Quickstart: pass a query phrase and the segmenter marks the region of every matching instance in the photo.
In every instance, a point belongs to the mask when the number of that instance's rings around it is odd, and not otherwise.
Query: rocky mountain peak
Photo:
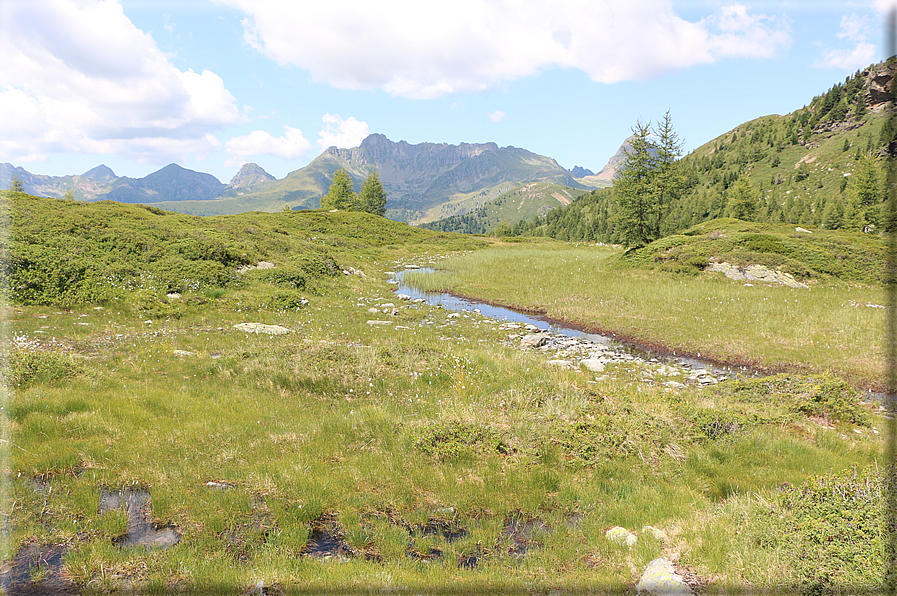
[[[82,174],[82,177],[91,179],[99,182],[103,182],[117,178],[112,169],[104,164],[95,167]]]
[[[228,189],[234,189],[247,190],[260,184],[277,179],[255,163],[246,163],[240,169],[237,174],[233,177],[228,185]]]

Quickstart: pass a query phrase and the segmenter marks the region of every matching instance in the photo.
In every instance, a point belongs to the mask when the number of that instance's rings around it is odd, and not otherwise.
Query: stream
[[[704,371],[718,379],[728,379],[763,376],[759,372],[746,367],[722,366],[696,358],[679,356],[651,351],[644,346],[630,342],[623,342],[612,336],[590,333],[548,321],[544,317],[524,313],[508,308],[493,305],[443,292],[426,292],[405,283],[404,278],[408,271],[427,273],[435,273],[433,268],[407,268],[391,274],[390,283],[397,285],[396,295],[407,300],[425,301],[430,305],[440,307],[451,312],[473,312],[495,320],[524,326],[529,325],[544,331],[554,337],[564,337],[590,343],[616,353],[626,354],[630,358],[648,362],[655,362],[694,371]]]

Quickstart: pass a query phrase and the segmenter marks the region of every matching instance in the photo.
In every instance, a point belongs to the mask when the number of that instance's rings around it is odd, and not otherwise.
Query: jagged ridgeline
[[[364,269],[373,260],[405,250],[416,253],[438,243],[439,250],[473,248],[483,241],[429,231],[361,212],[325,212],[249,213],[231,216],[197,217],[145,206],[103,201],[90,203],[36,197],[21,193],[0,191],[4,227],[9,231],[5,243],[4,286],[12,303],[70,306],[120,300],[162,317],[177,313],[166,298],[171,292],[185,295],[178,305],[200,302],[225,290],[254,308],[284,309],[298,307],[304,295],[338,282],[348,267]],[[254,269],[259,262],[274,263],[273,269]]]
[[[884,199],[884,148],[894,135],[889,123],[893,114],[888,110],[897,64],[893,58],[855,73],[811,101],[808,105],[785,116],[771,115],[751,120],[703,145],[678,161],[685,180],[684,191],[663,220],[663,234],[670,234],[709,220],[733,215],[730,205],[738,179],[743,176],[750,184],[753,208],[749,219],[759,222],[792,224],[830,229],[867,229],[880,223],[880,206]],[[573,241],[620,242],[623,237],[615,222],[616,199],[613,187],[588,192],[568,205],[510,227],[510,234],[546,236]]]

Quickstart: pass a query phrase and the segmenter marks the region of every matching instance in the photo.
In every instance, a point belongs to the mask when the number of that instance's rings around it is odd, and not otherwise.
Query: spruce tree
[[[367,177],[362,186],[359,197],[360,208],[365,211],[376,215],[383,216],[386,211],[386,193],[379,178],[377,171],[373,170]]]
[[[615,186],[618,208],[616,215],[615,227],[619,230],[624,243],[628,246],[643,246],[653,241],[655,232],[655,206],[651,200],[653,165],[652,144],[649,138],[650,132],[649,124],[637,122],[629,148],[624,151],[625,155],[623,163],[617,173],[618,177]]]
[[[880,211],[879,206],[883,199],[881,175],[881,168],[878,161],[870,153],[866,153],[859,159],[858,168],[850,182],[849,198],[857,203],[862,210],[865,221],[872,224],[878,224]]]
[[[11,192],[24,193],[24,186],[16,174],[14,174],[13,178],[10,185],[9,189]]]
[[[347,172],[343,169],[339,169],[334,173],[328,193],[321,200],[321,207],[327,209],[354,210],[357,208],[357,198],[353,188],[353,183]]]
[[[748,177],[742,174],[728,192],[728,197],[727,210],[730,216],[747,221],[753,221],[756,210],[756,195]]]

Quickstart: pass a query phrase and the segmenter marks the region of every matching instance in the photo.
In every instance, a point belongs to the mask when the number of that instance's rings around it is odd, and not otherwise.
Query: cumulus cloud
[[[315,79],[346,90],[379,88],[393,95],[414,98],[432,98],[454,93],[472,93],[552,67],[577,68],[587,73],[593,80],[606,83],[649,78],[669,71],[732,57],[769,58],[791,43],[788,18],[753,13],[744,5],[732,4],[695,23],[684,20],[675,13],[671,0],[645,0],[625,3],[612,0],[557,0],[553,2],[518,2],[514,0],[456,0],[451,3],[434,3],[405,0],[285,3],[278,0],[217,0],[240,9],[248,16],[243,20],[247,42],[281,65],[294,65],[309,71]]]
[[[823,56],[814,66],[825,68],[833,68],[853,70],[864,67],[875,61],[876,53],[876,46],[867,41],[869,29],[868,20],[853,13],[842,17],[839,31],[835,36],[851,44],[847,47],[835,48],[823,48]]]
[[[275,137],[265,131],[259,130],[253,131],[247,135],[235,137],[226,142],[225,149],[231,155],[241,157],[267,155],[290,159],[301,157],[311,148],[311,144],[303,135],[300,129],[285,126],[285,134],[280,137]],[[229,160],[229,164],[236,162]]]
[[[318,145],[323,150],[333,146],[340,148],[355,148],[371,133],[368,124],[353,117],[343,120],[340,116],[327,113],[321,118],[324,128],[319,134]]]
[[[118,0],[31,0],[4,3],[0,29],[0,86],[0,157],[11,160],[40,159],[48,153],[72,151],[127,154],[140,159],[179,158],[192,153],[200,158],[221,145],[211,134],[224,126],[243,121],[232,94],[226,89],[223,80],[213,72],[181,71],[171,64],[149,35],[138,29],[125,15]]]
[[[488,114],[488,119],[494,123],[500,122],[506,117],[506,113],[500,110],[496,111]]]

